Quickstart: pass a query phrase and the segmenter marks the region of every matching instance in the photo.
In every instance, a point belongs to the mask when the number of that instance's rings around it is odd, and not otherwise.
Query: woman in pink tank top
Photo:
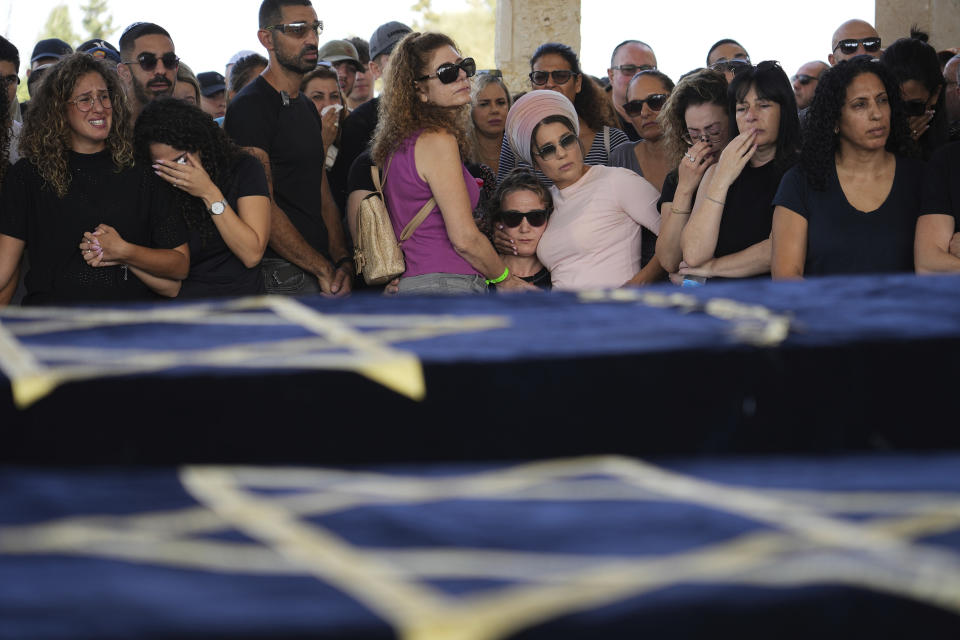
[[[385,172],[383,188],[394,229],[398,235],[432,197],[437,204],[403,246],[407,268],[398,285],[400,294],[445,294],[486,292],[488,283],[494,282],[502,289],[534,289],[531,285],[511,274],[488,240],[476,227],[472,213],[479,196],[478,186],[462,164],[468,147],[467,134],[470,115],[471,87],[469,79],[476,71],[474,59],[461,57],[453,40],[444,34],[415,32],[406,36],[395,48],[388,68],[372,150],[373,159]]]

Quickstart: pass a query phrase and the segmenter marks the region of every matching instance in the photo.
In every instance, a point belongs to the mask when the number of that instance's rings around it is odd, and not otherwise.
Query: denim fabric
[[[442,273],[431,273],[405,278],[401,278],[399,284],[399,295],[452,295],[483,294],[487,293],[487,286],[483,276],[475,275]]]

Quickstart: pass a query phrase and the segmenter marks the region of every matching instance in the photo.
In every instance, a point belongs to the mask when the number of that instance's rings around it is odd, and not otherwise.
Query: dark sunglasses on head
[[[264,29],[275,30],[294,38],[302,38],[311,33],[315,33],[319,36],[323,31],[323,22],[318,20],[312,23],[300,22],[271,25]]]
[[[881,46],[881,40],[878,36],[861,39],[844,39],[839,41],[833,51],[836,52],[838,48],[845,55],[850,55],[856,53],[861,44],[866,52],[875,52],[879,50]]]
[[[142,70],[147,72],[151,72],[155,70],[159,61],[163,63],[165,69],[172,70],[179,68],[179,59],[174,52],[168,52],[159,57],[155,54],[150,52],[143,52],[137,56],[136,61],[125,61],[124,64],[139,64]]]
[[[657,67],[650,65],[641,65],[626,64],[614,66],[611,69],[619,71],[623,74],[631,77],[641,71],[653,70]]]
[[[532,71],[529,75],[530,80],[533,85],[540,86],[545,85],[551,77],[554,83],[558,85],[562,85],[567,83],[572,78],[579,75],[577,72],[566,70],[556,70],[552,71]]]
[[[905,115],[909,117],[921,116],[925,114],[927,110],[927,104],[925,101],[918,99],[908,100],[903,101],[904,111]]]
[[[445,63],[439,66],[435,74],[425,75],[415,79],[419,81],[427,80],[436,77],[442,84],[449,84],[454,82],[458,79],[461,68],[468,78],[473,76],[476,72],[476,64],[473,58],[466,58],[457,63]]]
[[[793,76],[792,81],[797,82],[802,86],[805,86],[814,81],[818,79],[810,75],[802,74],[797,74]]]
[[[541,159],[548,159],[554,156],[557,151],[557,146],[553,143],[547,143],[541,147],[536,153],[540,156]],[[559,139],[559,144],[564,150],[578,143],[578,139],[576,135],[568,132]]]
[[[545,209],[522,212],[510,210],[500,212],[499,216],[506,227],[513,228],[518,227],[525,217],[529,224],[534,227],[540,227],[544,225],[550,215]]]
[[[668,98],[668,94],[651,94],[645,99],[637,99],[629,101],[623,105],[624,111],[630,116],[638,116],[642,111],[645,102],[653,112],[659,112],[663,107]]]

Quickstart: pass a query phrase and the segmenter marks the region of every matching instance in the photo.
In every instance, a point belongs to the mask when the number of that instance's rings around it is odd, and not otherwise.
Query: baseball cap
[[[412,32],[411,27],[399,22],[393,21],[382,25],[376,29],[370,39],[370,59],[375,60],[379,55],[391,53],[394,47],[403,37]]]
[[[319,61],[327,62],[334,64],[341,62],[350,62],[355,69],[360,72],[364,71],[364,66],[360,63],[358,53],[353,44],[345,40],[331,40],[318,49],[318,57]]]
[[[98,59],[108,59],[119,64],[121,60],[118,50],[111,44],[104,40],[91,39],[78,46],[76,51],[87,53]]]
[[[39,59],[50,58],[54,58],[59,59],[66,55],[74,52],[69,44],[62,40],[54,38],[40,40],[35,46],[31,58],[31,65]]]
[[[224,76],[215,71],[208,71],[197,74],[197,79],[199,83],[201,92],[203,96],[208,97],[226,89],[225,80]]]

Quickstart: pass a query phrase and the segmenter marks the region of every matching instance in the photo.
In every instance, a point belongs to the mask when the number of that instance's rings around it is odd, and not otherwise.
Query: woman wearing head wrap
[[[554,183],[550,189],[554,202],[554,211],[539,244],[537,255],[551,273],[554,288],[577,289],[647,283],[650,274],[640,271],[641,226],[658,233],[660,220],[655,207],[659,193],[649,182],[628,169],[585,164],[579,133],[577,113],[572,103],[560,93],[546,90],[528,92],[516,102],[507,117],[507,137],[515,154],[538,169]]]

